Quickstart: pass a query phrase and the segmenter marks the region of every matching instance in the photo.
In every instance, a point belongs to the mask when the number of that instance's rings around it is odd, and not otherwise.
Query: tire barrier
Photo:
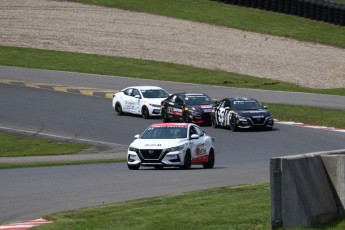
[[[332,24],[343,26],[345,26],[345,4],[340,4],[334,3],[324,0],[216,0],[219,2],[223,2],[229,4],[259,9],[269,11],[276,12],[293,15],[310,19],[312,20],[321,21]]]

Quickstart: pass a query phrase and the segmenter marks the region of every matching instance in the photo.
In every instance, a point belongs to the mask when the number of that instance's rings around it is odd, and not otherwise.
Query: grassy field
[[[72,229],[76,230],[81,229],[174,229],[263,229],[270,229],[270,193],[269,186],[266,182],[265,184],[213,189],[188,193],[140,200],[122,203],[117,203],[105,206],[100,206],[93,208],[64,212],[51,215],[49,218],[54,220],[54,224],[45,225],[37,229]]]
[[[20,135],[14,135],[0,132],[0,157],[14,157],[27,156],[25,157],[34,156],[40,156],[63,155],[76,154],[91,147],[91,146],[84,144],[63,142],[46,139]],[[49,166],[70,165],[85,164],[96,163],[104,163],[123,162],[127,159],[113,159],[111,160],[90,160],[68,161],[40,162],[26,163],[28,162],[8,163],[0,163],[0,169],[22,168],[33,167],[44,167]]]
[[[219,230],[223,229],[246,230],[248,229],[263,230],[271,229],[270,218],[270,190],[268,182],[254,185],[230,187],[219,188],[173,195],[113,204],[71,211],[57,213],[44,217],[55,221],[53,224],[49,224],[36,228],[41,230],[69,229],[78,230],[91,229],[116,229],[120,230],[124,229],[129,230],[134,229],[138,230],[151,229],[161,230],[172,229],[212,229]],[[318,226],[313,229],[328,229],[339,230],[345,228],[345,222],[336,221],[326,225]]]
[[[276,119],[288,121],[300,122],[302,123],[314,125],[319,125],[338,128],[345,129],[345,112],[340,110],[326,109],[322,109],[313,107],[303,106],[297,106],[277,104],[273,104],[267,103],[268,108],[272,113]]]
[[[280,81],[241,75],[240,74],[204,69],[182,65],[153,61],[116,57],[76,53],[43,50],[37,49],[10,47],[0,46],[0,65],[24,67],[41,69],[58,70],[86,73],[100,74],[114,76],[123,76],[148,79],[195,83],[211,85],[218,85],[230,87],[247,88],[251,88],[269,90],[290,91],[338,95],[345,96],[345,88],[331,89],[311,89]]]
[[[78,165],[85,164],[89,164],[108,163],[112,163],[125,162],[126,160],[125,158],[121,159],[122,158],[116,158],[118,159],[104,160],[90,160],[70,161],[59,161],[45,162],[41,162],[21,163],[0,163],[0,170],[3,169],[26,168],[41,167],[60,166]]]
[[[80,152],[90,147],[90,146],[85,144],[71,143],[52,141],[47,139],[28,137],[29,136],[13,135],[4,133],[0,133],[0,157],[9,157],[26,156],[59,155],[72,154]]]

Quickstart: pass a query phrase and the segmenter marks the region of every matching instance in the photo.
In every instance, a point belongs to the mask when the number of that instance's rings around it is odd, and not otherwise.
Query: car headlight
[[[129,149],[129,151],[132,151],[137,153],[139,150],[140,149],[135,148],[130,146]]]
[[[191,110],[189,111],[191,115],[195,116],[199,116],[202,114],[200,112],[193,110]]]
[[[237,120],[240,121],[247,121],[247,118],[246,117],[238,116],[237,115]]]
[[[172,147],[167,149],[166,151],[167,153],[170,152],[179,151],[183,150],[183,149],[185,145],[183,143],[183,145]]]

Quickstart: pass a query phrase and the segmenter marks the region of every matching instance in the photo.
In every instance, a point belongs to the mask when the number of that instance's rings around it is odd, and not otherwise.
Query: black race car
[[[217,105],[213,107],[211,118],[211,123],[213,127],[227,127],[234,131],[238,130],[240,128],[264,128],[270,130],[274,127],[274,120],[272,115],[267,109],[267,107],[262,106],[260,102],[255,99],[251,98],[225,98],[220,101]]]
[[[213,100],[205,94],[201,93],[178,93],[171,95],[166,99],[162,101],[161,106],[161,114],[163,122],[176,121],[189,122],[199,124],[205,124],[210,123],[210,116],[212,109],[215,104]]]

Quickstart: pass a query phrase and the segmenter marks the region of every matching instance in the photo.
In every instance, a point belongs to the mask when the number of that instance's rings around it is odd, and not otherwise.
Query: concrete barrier
[[[345,205],[345,153],[341,154],[335,154],[321,155],[321,157],[329,176],[332,183],[337,193],[342,204]]]
[[[285,228],[294,227],[309,227],[325,223],[334,218],[339,217],[344,215],[345,187],[344,183],[345,171],[345,150],[336,150],[338,151],[321,152],[276,158],[272,158],[270,164],[271,194],[271,223],[273,229],[281,227]]]

